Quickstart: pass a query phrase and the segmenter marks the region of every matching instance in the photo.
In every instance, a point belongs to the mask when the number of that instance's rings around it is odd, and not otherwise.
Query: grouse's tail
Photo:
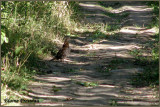
[[[48,61],[54,61],[58,59],[55,57],[50,60]]]

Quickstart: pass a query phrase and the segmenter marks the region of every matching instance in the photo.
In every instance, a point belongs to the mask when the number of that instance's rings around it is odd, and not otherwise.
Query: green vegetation
[[[57,92],[63,89],[60,87],[53,86],[52,89],[53,92]]]
[[[106,73],[110,74],[111,72],[109,71],[119,69],[119,65],[121,68],[121,64],[124,64],[128,62],[128,61],[124,59],[114,57],[116,58],[112,60],[111,60],[108,65],[104,66],[105,67],[100,67],[98,68],[98,72]]]
[[[107,29],[106,30],[107,26],[102,28],[102,25],[101,28],[96,28],[98,29],[93,32],[85,32],[87,33],[91,33],[87,35],[90,35],[85,38],[88,38],[86,39],[90,41],[88,42],[92,44],[93,43],[98,43],[100,40],[107,39],[107,34],[105,34],[105,33]]]
[[[85,55],[85,56],[92,57],[96,56],[96,53],[95,52],[91,52],[91,53]]]
[[[78,81],[74,79],[71,79],[71,83],[72,82],[79,85],[86,87],[94,87],[99,85],[99,83],[98,82],[94,82],[82,81]]]
[[[98,85],[98,83],[96,82],[85,82],[77,81],[76,84],[78,84],[82,86],[89,87],[99,86]]]
[[[27,88],[27,83],[32,80],[32,76],[38,73],[40,67],[45,67],[45,63],[41,61],[46,55],[50,55],[57,52],[56,40],[61,40],[66,34],[70,34],[74,30],[78,23],[79,22],[75,23],[76,19],[77,11],[79,9],[75,9],[76,2],[72,2],[64,1],[60,2],[56,1],[51,2],[47,1],[41,1],[37,2],[31,1],[27,2],[7,1],[3,1],[1,5],[1,11],[2,9],[1,18],[1,36],[2,34],[1,41],[1,51],[2,49],[1,56],[2,58],[1,63],[2,67],[1,68],[2,73],[1,78],[2,86],[2,92],[6,93],[3,87],[7,86],[10,91],[16,91],[22,95]],[[13,94],[9,94],[0,98],[3,100],[7,97],[12,98]]]
[[[79,71],[77,69],[67,68],[66,69],[66,73],[74,73]]]
[[[139,50],[135,50],[131,51],[131,53],[134,57],[135,56],[136,59],[134,63],[137,65],[141,65],[143,67],[145,72],[141,73],[137,73],[133,79],[132,82],[133,85],[140,86],[146,86],[151,85],[149,86],[154,86],[159,84],[159,70],[158,65],[159,61],[158,46],[158,41],[156,44],[152,44],[153,48],[151,50],[150,48],[151,54],[151,56],[143,56],[142,53],[142,49],[141,49]],[[143,49],[144,50],[147,48],[145,48]]]
[[[109,102],[111,106],[117,106],[118,105],[116,100],[115,99],[111,99],[113,100],[109,100],[111,101]]]
[[[137,65],[141,65],[143,68],[145,72],[139,73],[136,74],[132,79],[132,84],[136,86],[148,86],[155,87],[159,85],[159,47],[159,32],[153,36],[154,41],[150,41],[141,49],[136,49],[130,52],[130,54],[134,56],[136,59],[134,63]],[[153,13],[154,17],[152,23],[148,26],[150,26],[150,28],[154,27],[158,29],[159,27],[158,23],[159,21],[159,17],[158,19],[159,13],[159,2],[157,1],[150,1],[146,3],[153,8]],[[145,56],[144,57],[143,52],[146,52],[146,50],[149,55],[150,53],[150,56]]]
[[[154,16],[152,20],[152,23],[147,27],[150,28],[155,27],[159,28],[159,1],[147,1],[146,4],[151,7],[153,8],[153,16]]]

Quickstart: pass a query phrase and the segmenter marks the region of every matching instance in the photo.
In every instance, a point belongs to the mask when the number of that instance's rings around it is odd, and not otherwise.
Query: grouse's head
[[[70,39],[70,35],[69,37],[68,35],[64,37],[65,42],[68,42]]]

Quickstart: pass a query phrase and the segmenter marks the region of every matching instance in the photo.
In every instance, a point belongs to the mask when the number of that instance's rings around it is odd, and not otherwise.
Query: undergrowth
[[[61,1],[51,1],[53,2],[47,1],[24,1],[20,2],[16,1],[3,1],[1,5],[1,34],[2,35],[1,40],[1,51],[2,49],[1,56],[2,57],[1,64],[1,70],[2,72],[1,77],[1,81],[3,85],[1,87],[3,92],[5,93],[5,89],[11,92],[16,91],[21,94],[27,93],[24,91],[27,90],[27,83],[32,80],[32,76],[37,74],[40,68],[45,67],[45,63],[41,60],[47,55],[50,55],[57,52],[57,45],[56,47],[57,42],[62,41],[63,37],[67,34],[71,34],[71,33],[77,26],[76,20],[80,20],[76,16],[78,10],[75,2]],[[15,99],[19,97],[12,97],[15,95],[8,93],[1,97],[2,102],[6,98]],[[3,105],[9,105],[4,103]]]
[[[140,49],[136,49],[131,51],[130,54],[134,56],[135,58],[134,64],[137,65],[141,65],[139,66],[143,67],[144,71],[140,73],[137,73],[132,79],[132,84],[137,87],[150,86],[155,88],[156,87],[159,85],[159,47],[158,49],[159,45],[159,32],[153,36],[154,41],[150,41],[144,45],[144,47]],[[143,52],[147,52],[148,56],[144,56]]]
[[[158,68],[159,62],[159,54],[158,43],[159,42],[155,41],[150,44],[150,49],[149,49],[145,47],[142,49],[137,49],[130,52],[135,58],[136,60],[134,62],[135,65],[139,65],[143,67],[144,71],[145,72],[139,73],[138,73],[134,76],[132,80],[132,84],[139,87],[140,85],[140,87],[147,86],[155,87],[159,85],[159,66]],[[150,50],[150,52],[148,54],[150,53],[152,55],[148,56],[143,56],[143,51],[147,51]],[[155,35],[155,38],[159,38],[158,37],[159,34]]]
[[[132,81],[131,81],[134,86],[139,87],[150,86],[155,88],[155,87],[157,88],[159,84],[159,47],[159,31],[153,36],[152,37],[152,41],[148,41],[141,49],[137,49],[130,51],[130,54],[134,56],[135,58],[134,64],[136,65],[140,65],[143,69],[143,72],[139,73],[137,73],[133,76]],[[147,28],[154,28],[158,29],[159,27],[158,23],[159,19],[158,20],[159,12],[159,2],[157,1],[149,1],[145,3],[149,5],[149,6],[153,8],[153,19],[151,23]],[[144,52],[147,52],[147,55],[144,55]]]
[[[152,22],[148,27],[149,28],[155,27],[159,28],[159,1],[148,1],[145,3],[153,9],[153,15],[152,13],[153,17]]]

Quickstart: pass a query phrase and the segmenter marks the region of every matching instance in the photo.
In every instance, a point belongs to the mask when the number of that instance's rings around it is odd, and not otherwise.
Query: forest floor
[[[156,92],[151,88],[147,86],[139,87],[133,86],[131,83],[131,77],[137,72],[145,72],[143,67],[134,64],[134,57],[129,54],[129,51],[144,46],[147,41],[152,41],[152,36],[156,33],[155,29],[148,29],[144,27],[152,21],[152,9],[148,7],[148,6],[141,2],[124,2],[124,1],[114,6],[114,2],[110,2],[113,8],[107,12],[99,5],[97,5],[97,2],[82,2],[78,4],[80,5],[85,18],[84,23],[107,23],[112,24],[116,26],[115,20],[119,18],[120,15],[129,14],[119,21],[122,28],[117,32],[115,32],[106,39],[104,38],[95,42],[93,42],[96,38],[92,38],[93,32],[82,32],[78,31],[75,33],[81,36],[76,37],[72,37],[70,42],[71,52],[67,59],[63,62],[59,61],[49,61],[54,57],[48,57],[44,59],[47,65],[47,69],[41,70],[47,74],[38,75],[34,77],[37,82],[32,82],[28,89],[30,89],[29,96],[35,99],[43,99],[43,101],[34,105],[60,106],[68,105],[73,106],[89,106],[112,105],[158,105],[159,100],[156,96]],[[109,12],[118,15],[113,17],[108,17]],[[110,5],[107,1],[103,6]]]

